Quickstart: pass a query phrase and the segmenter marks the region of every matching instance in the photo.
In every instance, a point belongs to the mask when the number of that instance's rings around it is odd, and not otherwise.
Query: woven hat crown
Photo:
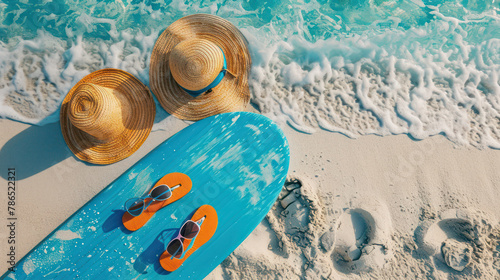
[[[183,88],[194,91],[200,90],[210,85],[219,74],[223,67],[224,63],[224,55],[220,47],[210,41],[204,39],[195,38],[182,41],[174,47],[170,53],[169,60],[169,65],[172,75],[177,83]]]
[[[93,136],[99,140],[107,141],[116,137],[122,133],[125,129],[125,123],[130,113],[130,105],[125,98],[123,98],[121,93],[113,89],[89,83],[82,83],[76,90],[69,103],[69,108],[68,117],[72,124],[79,129]]]

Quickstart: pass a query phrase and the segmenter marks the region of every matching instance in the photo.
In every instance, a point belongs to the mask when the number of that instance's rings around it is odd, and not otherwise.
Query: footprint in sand
[[[297,180],[293,180],[295,181],[290,181],[285,184],[284,189],[281,194],[280,204],[284,210],[282,211],[281,215],[291,217],[285,220],[287,227],[297,229],[306,227],[309,221],[309,208],[301,202],[302,195],[301,192],[302,182]]]
[[[293,248],[297,249],[309,247],[313,241],[317,238],[317,234],[323,230],[324,220],[321,203],[317,195],[317,190],[315,185],[306,177],[298,177],[294,176],[287,179],[283,189],[279,197],[275,208],[270,212],[274,215],[268,215],[267,218],[273,230],[280,239],[280,246],[285,251]]]
[[[291,175],[287,180],[282,191],[279,196],[277,201],[262,223],[258,227],[249,238],[262,241],[259,251],[249,246],[236,249],[234,253],[222,263],[222,268],[226,276],[231,275],[231,279],[251,279],[254,275],[259,275],[266,279],[280,279],[290,275],[297,275],[301,279],[332,279],[332,264],[328,254],[322,254],[318,244],[319,235],[325,231],[326,223],[323,212],[324,206],[318,195],[318,187],[308,176]],[[241,263],[239,259],[245,259]]]
[[[424,227],[423,234],[422,247],[427,254],[439,260],[450,268],[460,272],[464,270],[471,262],[478,238],[478,234],[473,224],[469,211],[458,209],[452,209],[441,213],[439,221]]]
[[[332,259],[337,270],[344,273],[367,271],[381,267],[389,260],[392,255],[390,248],[390,238],[392,230],[392,225],[388,209],[383,205],[375,201],[362,203],[363,208],[354,208],[346,210],[339,218],[335,227],[335,233],[334,250],[332,255]]]
[[[371,228],[366,220],[360,212],[363,210],[357,209],[348,212],[341,216],[338,223],[337,233],[336,237],[337,241],[335,246],[335,250],[343,260],[348,262],[357,260],[361,257],[362,251],[368,241],[368,236],[371,231]]]

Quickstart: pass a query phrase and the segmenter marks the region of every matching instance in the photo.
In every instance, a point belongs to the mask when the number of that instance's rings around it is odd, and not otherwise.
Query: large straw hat
[[[217,16],[205,14],[196,14],[181,18],[170,25],[159,37],[152,52],[150,68],[150,87],[164,109],[171,114],[181,119],[198,120],[220,113],[244,110],[250,99],[248,80],[251,62],[246,39],[238,29],[228,21]]]
[[[81,160],[97,164],[107,164],[119,161],[129,156],[139,148],[149,135],[154,121],[155,113],[155,106],[153,98],[147,87],[136,78],[127,72],[116,69],[102,69],[86,76],[73,87],[62,102],[60,114],[61,130],[68,147]]]

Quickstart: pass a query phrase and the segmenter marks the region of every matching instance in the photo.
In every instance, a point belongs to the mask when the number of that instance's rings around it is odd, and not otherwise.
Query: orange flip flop
[[[218,218],[217,213],[213,207],[209,205],[203,205],[194,213],[190,220],[196,222],[201,220],[204,218],[197,236],[192,239],[183,239],[183,248],[189,248],[185,253],[184,257],[180,259],[172,258],[172,255],[166,251],[161,255],[159,261],[161,266],[167,271],[171,272],[179,268],[186,259],[199,248],[207,242],[214,234],[216,230],[218,222]],[[192,245],[189,243],[194,242]]]
[[[173,190],[171,197],[163,201],[153,201],[139,216],[134,216],[127,212],[125,212],[122,218],[122,222],[127,229],[131,231],[135,231],[141,228],[157,211],[166,206],[178,200],[187,194],[191,190],[192,184],[190,177],[185,174],[181,173],[170,173],[161,178],[151,189],[151,190],[160,185],[164,184],[170,187],[181,185]]]

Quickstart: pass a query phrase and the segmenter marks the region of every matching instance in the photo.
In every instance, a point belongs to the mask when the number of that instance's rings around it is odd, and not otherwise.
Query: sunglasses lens
[[[156,200],[165,200],[169,198],[172,194],[171,189],[166,185],[160,185],[158,186],[152,190],[150,194],[152,198],[153,198]]]
[[[187,221],[182,227],[180,231],[181,236],[187,239],[191,239],[195,237],[198,233],[200,229],[199,225],[196,223],[192,221]]]
[[[138,216],[142,213],[144,206],[144,201],[141,199],[130,199],[125,203],[125,207],[128,213],[129,213],[134,216]]]
[[[179,257],[182,255],[183,251],[182,244],[180,240],[178,239],[173,239],[167,246],[167,252],[171,255],[175,257]]]

